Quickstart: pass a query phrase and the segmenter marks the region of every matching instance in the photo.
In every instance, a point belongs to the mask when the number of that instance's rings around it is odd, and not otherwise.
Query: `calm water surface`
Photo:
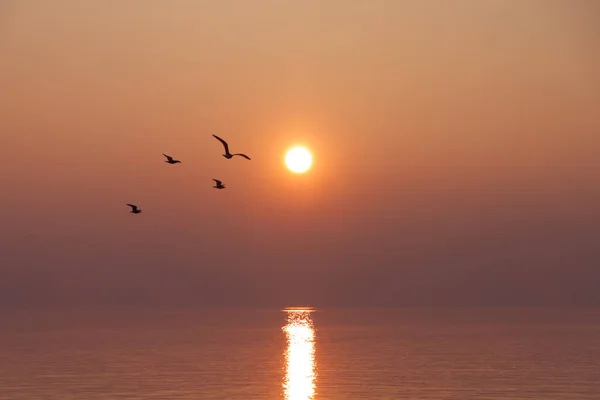
[[[15,400],[177,399],[188,400],[228,399],[347,400],[376,399],[412,399],[477,400],[506,399],[575,400],[600,399],[600,310],[399,309],[391,310],[245,311],[241,310],[147,311],[0,312],[0,399]]]

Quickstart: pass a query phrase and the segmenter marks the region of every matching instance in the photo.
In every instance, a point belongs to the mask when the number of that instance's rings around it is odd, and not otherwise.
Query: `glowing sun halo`
[[[302,147],[294,147],[287,152],[285,158],[285,163],[288,169],[296,173],[303,173],[310,169],[312,162],[312,155],[306,148]]]

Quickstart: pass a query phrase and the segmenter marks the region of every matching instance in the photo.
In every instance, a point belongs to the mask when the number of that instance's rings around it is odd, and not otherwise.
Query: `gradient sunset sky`
[[[63,305],[289,306],[600,305],[600,2],[592,0],[356,0],[210,0],[52,0],[4,0],[0,2],[0,134],[3,152],[0,171],[0,307]],[[284,152],[293,144],[303,144],[312,150],[315,164],[308,174],[294,175],[283,166]],[[229,141],[233,151],[245,152],[253,158],[225,160],[213,132]],[[164,164],[163,152],[182,160],[182,165]],[[224,180],[227,190],[213,190],[212,177]],[[125,203],[136,203],[145,211],[131,215]]]

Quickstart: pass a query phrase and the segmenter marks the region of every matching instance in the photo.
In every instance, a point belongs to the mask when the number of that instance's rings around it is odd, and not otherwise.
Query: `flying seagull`
[[[142,210],[137,207],[136,205],[130,204],[125,204],[130,207],[131,207],[132,210],[130,212],[134,214],[138,214],[141,213]]]
[[[214,180],[216,184],[216,185],[212,187],[214,188],[219,189],[224,189],[225,187],[220,180],[212,178],[214,179],[212,180]]]
[[[241,156],[249,160],[251,158],[246,155],[241,153],[231,154],[229,150],[227,142],[226,142],[221,138],[213,134],[212,136],[213,136],[223,144],[225,150],[225,154],[223,156],[228,159],[230,159],[234,156]]]
[[[164,156],[168,159],[164,162],[171,164],[181,163],[181,161],[180,160],[176,160],[172,157],[163,153],[163,157]]]

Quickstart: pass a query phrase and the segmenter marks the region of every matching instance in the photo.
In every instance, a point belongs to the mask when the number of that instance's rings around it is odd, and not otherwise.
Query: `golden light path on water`
[[[315,337],[315,332],[312,320],[310,314],[313,310],[309,309],[290,309],[282,310],[287,313],[286,325],[282,328],[286,335],[287,341],[287,346],[285,354],[285,377],[283,383],[283,387],[284,395],[286,400],[309,400],[314,398],[316,387]]]

